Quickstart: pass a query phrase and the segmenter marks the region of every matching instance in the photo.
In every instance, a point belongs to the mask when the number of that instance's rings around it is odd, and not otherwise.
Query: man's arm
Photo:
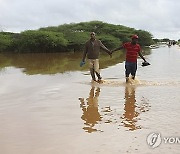
[[[83,54],[83,56],[82,61],[85,62],[85,59],[87,54],[88,48],[87,50],[87,45],[86,43],[85,48]]]
[[[121,46],[117,48],[112,50],[111,53],[113,53],[115,51],[123,49],[123,46]]]
[[[138,53],[141,58],[146,62],[146,61],[141,52],[140,50]]]
[[[105,47],[101,41],[99,39],[100,45],[101,50],[102,49],[110,55],[111,55],[111,51]]]
[[[87,51],[87,45],[86,43],[85,48],[83,54],[82,61],[80,63],[80,67],[81,67],[85,64],[85,60],[87,53],[88,49]]]

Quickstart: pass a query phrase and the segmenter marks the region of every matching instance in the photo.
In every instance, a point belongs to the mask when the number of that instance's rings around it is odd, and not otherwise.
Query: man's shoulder
[[[93,40],[96,42],[102,42],[98,39]],[[90,43],[91,41],[91,39],[90,39],[86,41],[86,43]]]
[[[97,39],[96,40],[95,38],[94,43],[99,45],[102,44],[101,40]]]
[[[101,41],[102,40],[96,39],[95,38],[95,42],[100,43]]]
[[[139,42],[138,44],[137,42],[136,45],[140,46]]]
[[[86,45],[90,44],[90,40],[88,40],[85,42],[85,46]]]
[[[123,42],[123,47],[128,46],[132,45],[131,44],[131,42],[125,42],[124,44]]]
[[[91,41],[89,40],[88,40],[84,43],[89,43]]]
[[[133,44],[131,42],[127,42],[122,44],[124,45],[128,46],[126,45],[130,46]],[[139,47],[141,46],[137,43],[134,45]]]
[[[136,46],[140,47],[140,44],[137,43]]]

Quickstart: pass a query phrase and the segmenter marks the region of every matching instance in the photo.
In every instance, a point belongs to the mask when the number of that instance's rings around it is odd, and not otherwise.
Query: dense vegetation
[[[149,32],[142,30],[138,30],[124,26],[120,25],[115,25],[106,23],[99,21],[93,21],[89,22],[85,22],[68,24],[61,25],[56,27],[51,27],[41,28],[37,30],[30,30],[19,33],[0,32],[0,52],[17,52],[21,53],[28,52],[53,52],[76,51],[81,51],[84,47],[84,43],[90,38],[89,33],[93,31],[97,34],[97,38],[101,40],[110,50],[117,47],[122,43],[130,40],[130,39],[133,34],[137,34],[139,37],[139,42],[142,46],[146,46],[152,44],[153,44],[152,36]]]

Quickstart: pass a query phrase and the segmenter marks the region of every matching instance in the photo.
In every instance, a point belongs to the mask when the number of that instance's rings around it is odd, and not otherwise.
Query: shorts
[[[126,77],[129,77],[130,74],[135,77],[137,69],[137,62],[127,62],[126,60],[125,65],[125,69],[126,69],[125,73]]]

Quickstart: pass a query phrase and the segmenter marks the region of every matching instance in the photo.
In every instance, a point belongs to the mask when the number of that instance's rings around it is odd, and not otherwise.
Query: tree
[[[22,32],[18,39],[15,40],[15,44],[18,44],[18,51],[21,52],[51,52],[60,50],[65,49],[65,48],[67,45],[67,40],[65,39],[64,38],[62,33],[53,32],[47,31],[34,31],[30,30],[28,31]]]
[[[115,48],[120,44],[124,42],[130,41],[133,34],[137,34],[139,37],[139,43],[143,46],[153,44],[152,36],[149,32],[128,27],[121,25],[116,25],[105,23],[101,21],[92,21],[88,22],[85,22],[65,24],[57,26],[53,26],[49,27],[41,28],[37,30],[30,30],[26,31],[16,34],[4,34],[0,35],[0,50],[5,51],[10,50],[16,52],[52,52],[75,51],[80,51],[84,47],[84,43],[89,39],[89,34],[94,31],[99,39],[109,48]]]
[[[5,32],[1,32],[0,35],[0,51],[6,51],[10,50],[11,44],[12,46],[13,36],[12,38],[13,34],[11,33]]]
[[[116,48],[122,43],[119,39],[111,35],[107,34],[101,34],[98,36],[96,37],[99,38],[103,43],[104,44],[109,48],[111,49]]]
[[[83,48],[85,43],[89,37],[89,33],[85,32],[70,32],[65,34],[65,38],[68,40],[68,44],[67,46],[68,50],[73,50],[74,52],[79,50],[83,50],[81,49]]]
[[[139,36],[139,43],[143,46],[148,46],[154,43],[153,39],[152,41],[152,36],[149,32],[142,30],[138,30],[134,32]]]

